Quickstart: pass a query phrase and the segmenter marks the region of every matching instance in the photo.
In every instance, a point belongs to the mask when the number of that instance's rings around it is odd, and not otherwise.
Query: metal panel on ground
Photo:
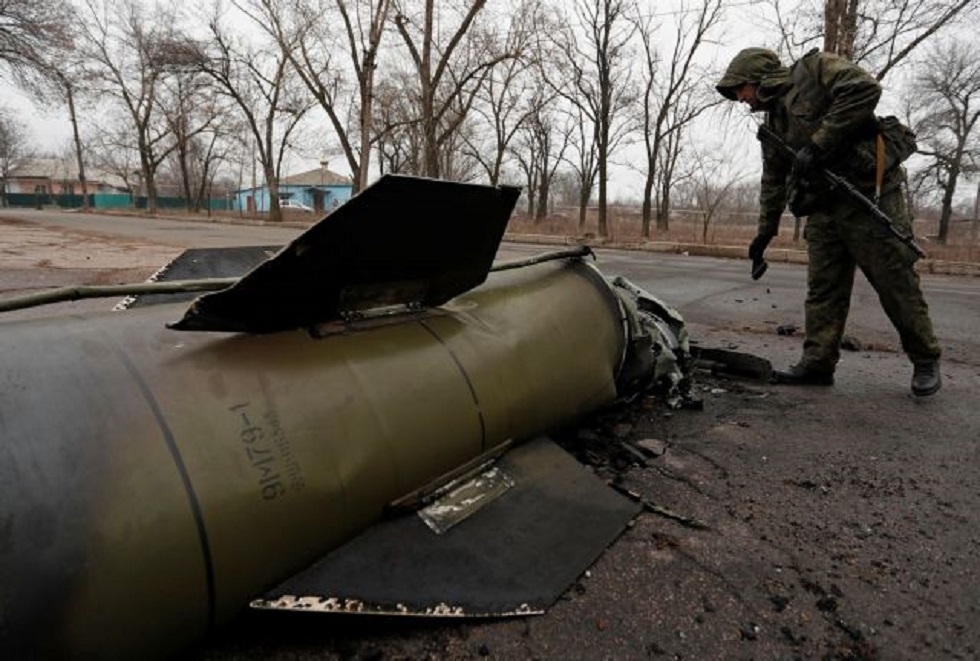
[[[549,439],[540,437],[513,449],[498,460],[496,465],[515,485],[472,516],[441,535],[434,533],[417,514],[404,514],[373,527],[252,603],[253,608],[267,609],[454,617],[525,615],[543,612],[587,569],[639,511],[639,505],[614,491]]]
[[[162,282],[216,278],[239,277],[250,271],[273,256],[280,250],[282,246],[234,246],[217,248],[195,248],[187,249],[154,274],[148,281],[155,282]],[[191,301],[201,294],[191,291],[182,293],[142,294],[128,297],[116,307],[117,310],[184,301]]]

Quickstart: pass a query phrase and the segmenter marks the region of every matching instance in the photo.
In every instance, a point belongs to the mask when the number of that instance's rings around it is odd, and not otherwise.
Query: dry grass
[[[724,246],[747,246],[756,233],[756,214],[724,214],[712,219],[705,234],[701,216],[695,212],[676,212],[671,216],[669,231],[658,231],[652,225],[649,239],[643,239],[640,210],[623,207],[612,207],[608,215],[608,241],[622,244],[641,243],[647,241]],[[934,240],[938,230],[938,221],[917,220],[914,225],[915,236],[930,258],[943,261],[980,263],[980,241],[971,236],[971,222],[953,222],[947,243],[943,246]],[[589,209],[584,227],[579,229],[577,210],[562,211],[535,222],[523,212],[515,212],[508,225],[508,232],[518,234],[537,234],[586,238],[598,237],[598,228],[595,210]],[[779,236],[771,243],[772,247],[806,249],[802,239],[794,241],[794,219],[784,216]]]
[[[756,233],[756,213],[725,213],[712,218],[705,233],[701,215],[695,211],[676,210],[671,216],[669,231],[658,231],[652,222],[650,238],[643,239],[641,212],[637,207],[611,206],[608,215],[608,242],[630,245],[649,241],[714,246],[747,246]],[[938,220],[920,219],[914,225],[916,240],[924,249],[931,260],[980,264],[980,241],[971,236],[971,223],[967,221],[953,222],[947,243],[943,246],[934,240],[938,230]],[[579,229],[577,209],[568,208],[537,221],[528,217],[523,210],[516,210],[508,223],[507,232],[515,234],[531,234],[593,239],[599,237],[595,207],[589,209],[584,227]],[[218,211],[193,213],[177,209],[162,211],[158,214],[199,218],[242,220],[267,220],[269,214],[245,213],[238,211]],[[779,235],[770,246],[775,248],[806,249],[802,239],[794,240],[794,218],[784,217]],[[291,212],[284,212],[284,221],[312,225],[322,217],[318,214]]]

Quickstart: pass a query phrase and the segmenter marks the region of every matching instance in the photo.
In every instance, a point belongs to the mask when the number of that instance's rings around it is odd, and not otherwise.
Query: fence
[[[83,199],[82,195],[60,194],[6,193],[6,202],[8,207],[33,208],[55,207],[67,209],[75,209],[83,207]],[[144,196],[133,197],[127,194],[113,193],[96,193],[88,195],[90,209],[111,209],[132,208],[146,210],[148,199]],[[182,197],[157,197],[157,207],[161,209],[188,209],[187,200]],[[216,211],[229,209],[229,203],[227,199],[214,198],[207,200],[206,208]]]

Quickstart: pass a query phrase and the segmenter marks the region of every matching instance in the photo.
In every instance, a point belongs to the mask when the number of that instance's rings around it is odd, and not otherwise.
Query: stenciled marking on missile
[[[269,409],[263,414],[254,413],[251,401],[229,407],[230,412],[238,415],[241,426],[238,432],[239,439],[249,465],[254,471],[261,496],[264,500],[274,500],[288,494],[287,485],[295,491],[301,491],[305,485],[301,470],[275,411]]]
[[[305,481],[299,464],[293,452],[292,447],[281,425],[278,413],[273,409],[268,409],[264,415],[265,420],[271,431],[270,434],[274,445],[278,451],[281,459],[284,464],[284,469],[289,486],[296,492],[302,491],[305,487]]]

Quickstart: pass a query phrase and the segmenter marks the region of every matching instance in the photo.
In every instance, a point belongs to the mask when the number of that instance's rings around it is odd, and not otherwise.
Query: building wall
[[[322,186],[296,185],[280,185],[280,199],[291,199],[312,208],[328,212],[340,206],[350,199],[352,187],[348,185],[326,185]],[[233,199],[234,210],[268,213],[270,205],[268,188],[264,186],[256,189],[246,189],[235,192]],[[317,190],[323,193],[322,208],[318,209],[315,198]]]
[[[9,194],[17,194],[32,195],[36,194],[49,195],[81,195],[82,187],[81,182],[77,180],[70,180],[52,179],[48,177],[12,177],[5,182],[5,192]],[[98,181],[86,181],[86,189],[89,194],[97,192],[117,192],[114,188]]]

